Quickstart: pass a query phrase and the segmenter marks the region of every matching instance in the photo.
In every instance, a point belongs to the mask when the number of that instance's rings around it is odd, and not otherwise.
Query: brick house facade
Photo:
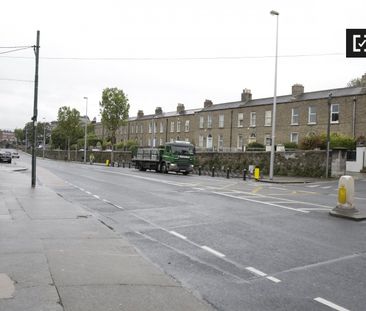
[[[201,108],[186,110],[183,104],[178,104],[176,112],[163,112],[161,108],[157,107],[154,114],[144,116],[143,111],[139,111],[136,117],[129,118],[127,124],[119,129],[117,135],[117,142],[132,140],[137,141],[140,146],[157,146],[171,140],[185,140],[194,143],[199,150],[228,151],[242,151],[249,142],[256,142],[266,145],[271,145],[273,98],[252,99],[251,90],[245,89],[241,95],[240,101],[226,103],[214,104],[210,100],[206,100]],[[351,87],[305,93],[303,85],[297,84],[293,85],[291,94],[277,97],[276,130],[276,144],[283,144],[289,142],[299,143],[305,136],[311,133],[319,134],[326,133],[329,115],[331,133],[337,133],[356,138],[360,136],[366,136],[366,73],[362,78],[360,87]],[[102,131],[104,139],[106,136],[99,122],[96,126],[96,133],[100,138]]]

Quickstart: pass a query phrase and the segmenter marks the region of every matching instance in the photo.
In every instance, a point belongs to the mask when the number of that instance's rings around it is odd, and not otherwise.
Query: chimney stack
[[[142,118],[144,115],[144,114],[143,110],[138,110],[137,116],[138,118]]]
[[[213,104],[214,103],[210,100],[206,99],[204,102],[204,108],[207,108],[212,106]]]
[[[366,87],[366,72],[361,78],[361,87]]]
[[[296,98],[304,93],[304,86],[300,84],[294,84],[292,87],[292,95],[295,99]]]
[[[185,112],[185,108],[184,104],[178,103],[177,108],[177,113],[179,114],[183,114]]]
[[[248,101],[252,100],[252,96],[251,91],[250,89],[244,89],[241,95],[241,101],[244,102],[248,102]]]
[[[155,111],[155,115],[161,115],[162,113],[162,108],[160,107],[156,107]]]

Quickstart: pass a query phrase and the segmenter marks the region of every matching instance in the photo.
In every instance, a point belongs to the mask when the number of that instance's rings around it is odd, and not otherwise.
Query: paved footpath
[[[37,170],[38,182],[36,188],[31,188],[30,171],[14,171],[10,166],[0,165],[0,311],[57,311],[61,310],[74,311],[151,311],[166,311],[185,310],[203,311],[214,310],[211,306],[191,293],[145,258],[121,236],[104,225],[101,218],[78,205],[67,201],[46,186],[65,186],[62,180],[43,169]]]

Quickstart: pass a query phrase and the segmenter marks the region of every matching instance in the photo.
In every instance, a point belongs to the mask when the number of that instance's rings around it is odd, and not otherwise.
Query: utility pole
[[[40,39],[40,32],[38,29],[37,34],[37,42],[35,47],[34,45],[35,61],[35,71],[34,92],[34,107],[32,120],[33,122],[33,132],[32,153],[32,173],[31,186],[34,188],[36,185],[36,151],[35,153],[37,136],[36,134],[37,118],[38,110],[37,112],[38,94],[38,78],[39,56],[39,51],[40,45],[39,47]]]

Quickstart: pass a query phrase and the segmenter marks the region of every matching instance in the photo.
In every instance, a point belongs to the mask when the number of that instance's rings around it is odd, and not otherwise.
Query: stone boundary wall
[[[111,159],[111,152],[96,151],[96,152],[87,151],[87,162],[89,161],[89,157],[91,153],[94,155],[94,162],[99,163],[105,163],[106,161]],[[53,159],[58,160],[68,160],[67,151],[61,150],[45,150],[45,158]],[[131,162],[131,152],[125,151],[114,151],[114,161],[122,163],[123,162]],[[84,162],[84,152],[80,151],[70,150],[70,161]],[[37,157],[42,157],[43,153],[42,149],[36,151]],[[28,154],[32,151],[28,150]]]
[[[269,175],[270,159],[270,152],[243,152],[233,153],[211,152],[198,152],[197,154],[195,167],[196,169],[201,165],[202,170],[211,171],[212,167],[215,167],[215,170],[219,172],[226,171],[228,167],[231,172],[237,173],[239,176],[244,169],[248,169],[251,164],[260,168],[261,172],[265,175]],[[276,152],[274,166],[274,175],[285,176],[318,177],[325,176],[326,151],[289,151],[285,152]]]
[[[229,153],[219,152],[197,152],[196,157],[195,170],[198,174],[198,167],[201,166],[202,171],[211,172],[213,166],[217,174],[225,175],[229,167],[231,175],[240,177],[244,169],[248,170],[250,165],[256,166],[260,168],[261,172],[265,175],[269,175],[270,157],[270,152],[234,152]],[[275,156],[274,171],[274,175],[283,176],[320,177],[325,176],[326,151],[287,151],[285,152],[276,152]],[[114,161],[121,163],[130,163],[132,158],[131,152],[125,151],[114,151]],[[45,150],[45,157],[57,160],[67,160],[67,151]],[[94,162],[99,163],[104,163],[111,158],[110,152],[90,152],[88,150],[87,155],[87,161],[89,161],[89,155],[91,153],[95,156]],[[74,161],[83,162],[84,151],[70,151],[70,161]],[[42,150],[37,150],[37,157],[42,157]]]

